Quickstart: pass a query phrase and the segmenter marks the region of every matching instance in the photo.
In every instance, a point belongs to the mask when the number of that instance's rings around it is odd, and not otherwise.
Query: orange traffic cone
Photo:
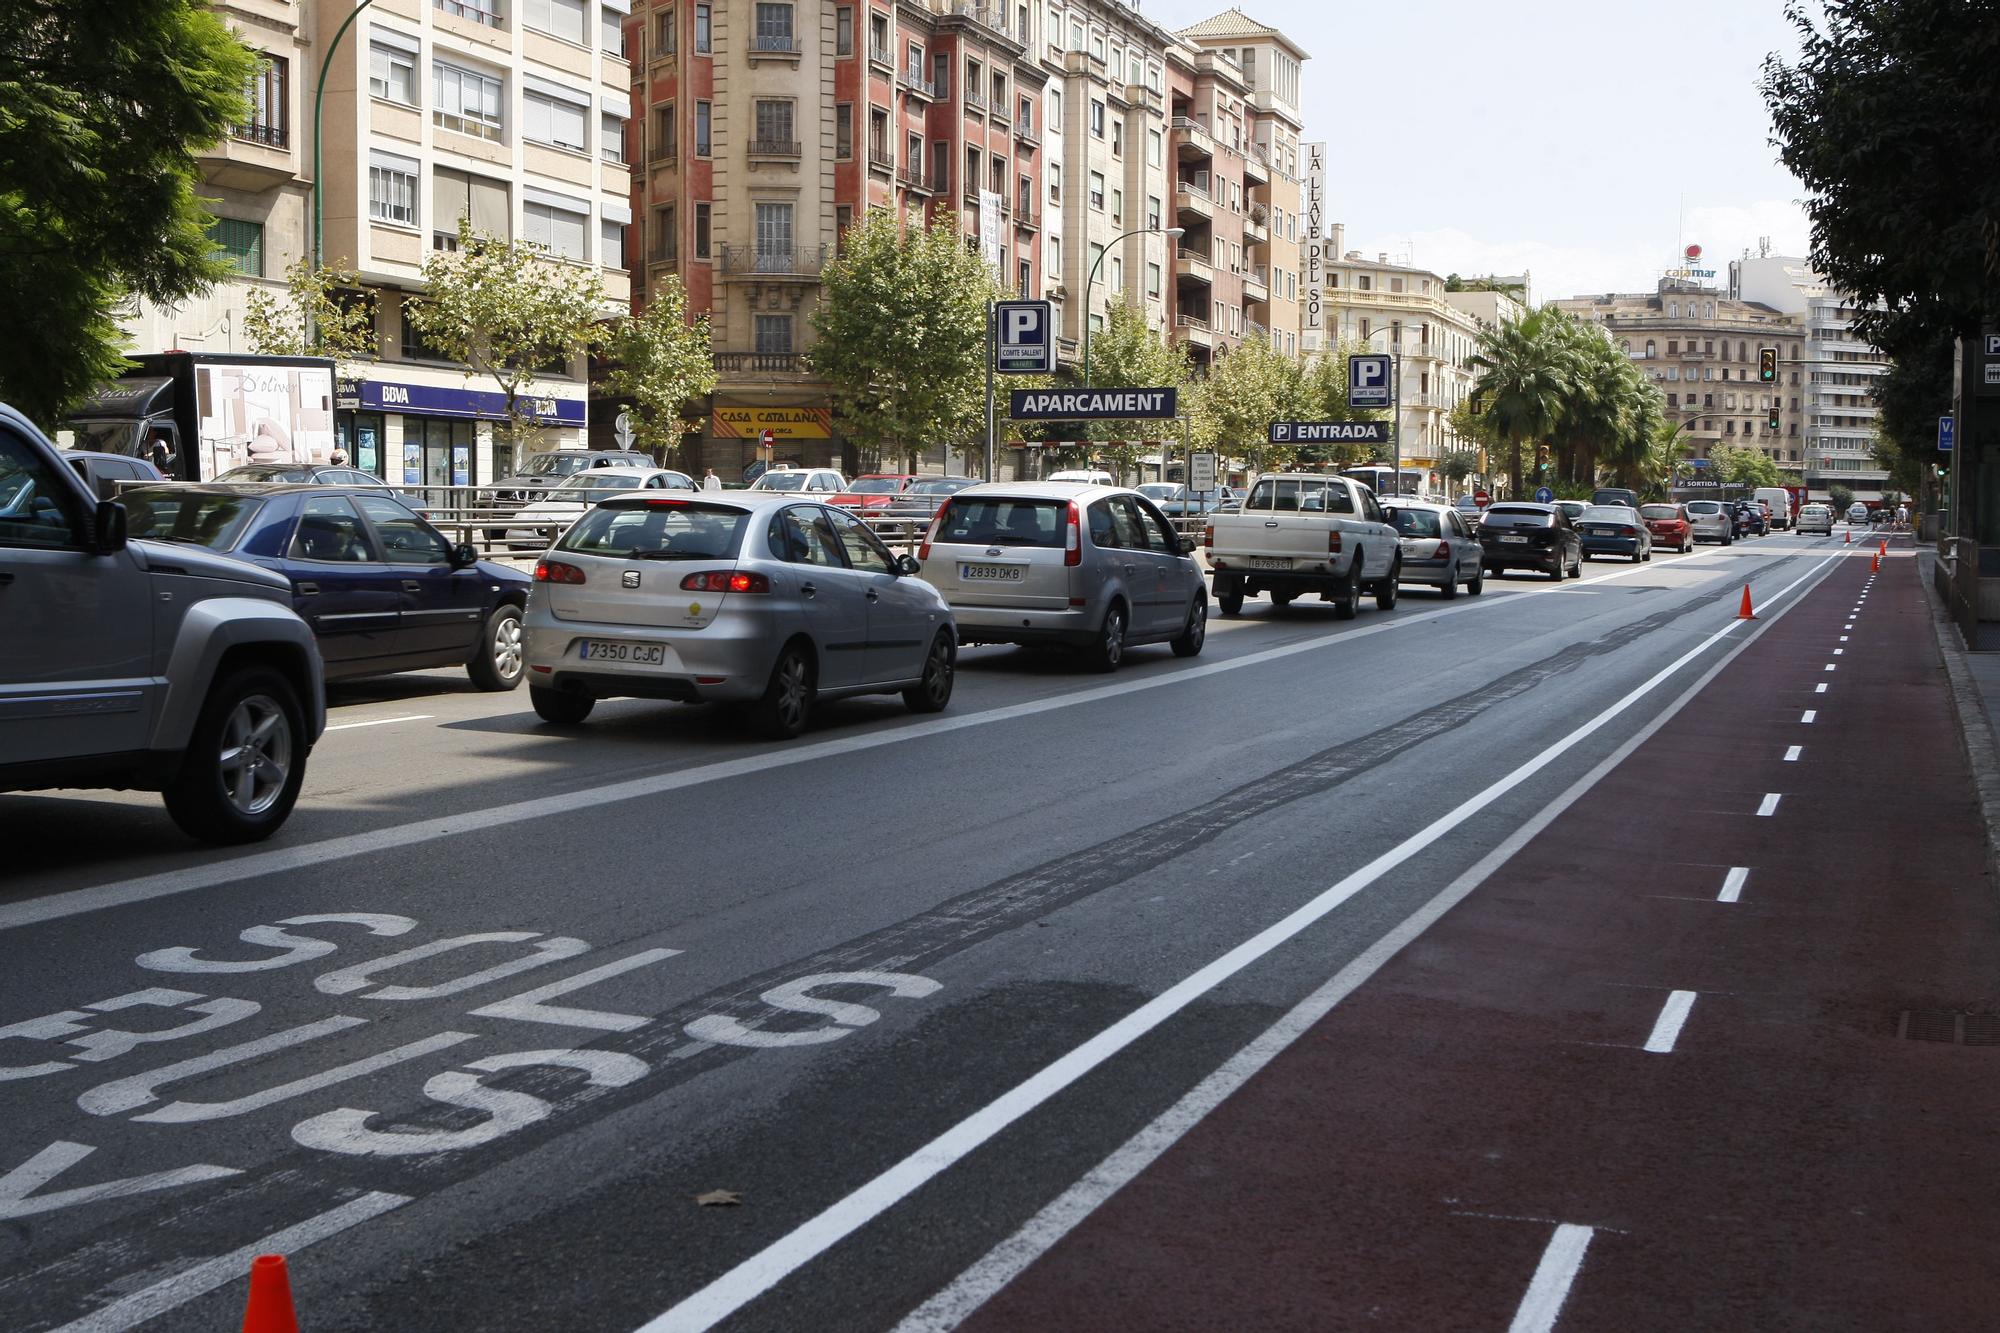
[[[1879,572],[1880,566],[1880,555],[1871,555],[1871,573]]]
[[[1747,583],[1743,589],[1739,611],[1737,619],[1742,620],[1756,620],[1753,610],[1751,594]]]
[[[1844,533],[1844,544],[1852,544],[1852,532],[1850,531]]]
[[[286,1260],[281,1254],[258,1255],[251,1264],[249,1294],[241,1333],[300,1333],[289,1284]]]
[[[1886,557],[1886,540],[1882,540],[1879,544],[1878,555],[1881,556]]]

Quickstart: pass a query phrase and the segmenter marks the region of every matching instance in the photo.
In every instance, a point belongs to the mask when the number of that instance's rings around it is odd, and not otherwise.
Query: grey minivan
[[[951,604],[964,643],[1055,644],[1081,649],[1095,670],[1114,671],[1132,645],[1167,641],[1177,656],[1192,657],[1203,649],[1208,611],[1206,589],[1189,540],[1182,537],[1144,494],[1128,489],[1092,483],[984,483],[954,494],[942,505],[919,552],[924,576]]]

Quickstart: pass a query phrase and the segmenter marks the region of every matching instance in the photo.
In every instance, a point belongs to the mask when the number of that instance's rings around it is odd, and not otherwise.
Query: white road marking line
[[[1850,636],[1844,634],[1839,637],[1839,643],[1845,643],[1849,642]]]
[[[1813,724],[1816,718],[1816,710],[1804,710],[1800,720],[1802,724]]]
[[[436,818],[241,855],[224,860],[72,890],[0,906],[0,931],[229,884],[354,857],[652,796],[962,730],[1174,686],[1295,656],[1339,643],[1428,623],[1434,619],[1561,592],[1561,587],[1528,588],[1504,598],[1484,598],[1284,644],[1234,658],[961,715],[950,716],[631,779],[617,783],[461,812]],[[1609,581],[1648,572],[1650,566],[1632,566],[1592,580]],[[1676,564],[1708,558],[1704,552],[1665,563]],[[1781,597],[1811,573],[1776,594]]]
[[[1827,691],[1828,687],[1826,683],[1821,683],[1815,687],[1815,693],[1823,694]]]
[[[1380,878],[1462,825],[1604,726],[1745,623],[1768,628],[1779,616],[1760,622],[1734,621],[1715,631],[1605,710],[1390,850],[1384,852],[1298,908],[1110,1025],[642,1326],[638,1333],[690,1333],[715,1326],[878,1216],[1171,1017],[1315,923]],[[1314,999],[1346,980],[1346,987],[1323,1002],[1328,1010],[1434,919],[1412,917],[1343,970]],[[1831,556],[1765,601],[1774,604],[1830,566],[1837,556]],[[1446,910],[1450,888],[1422,910]],[[1690,691],[1664,711],[1660,723],[1693,695]],[[1490,875],[1491,854],[1474,869]],[[1593,783],[1605,770],[1602,765],[1588,777]]]
[[[293,1253],[410,1202],[409,1196],[373,1191],[213,1260],[195,1265],[153,1285],[120,1298],[81,1319],[57,1329],[53,1333],[120,1333],[248,1275],[251,1260],[263,1253]]]
[[[1832,654],[1837,657],[1843,655],[1845,650],[1837,647],[1836,649],[1832,650]]]
[[[1766,793],[1762,799],[1756,813],[1761,817],[1768,817],[1774,815],[1778,807],[1781,797],[1780,793]]]
[[[411,721],[431,719],[435,715],[406,715],[393,717],[346,723],[332,724],[325,727],[327,732],[378,726]]]
[[[1798,745],[1793,745],[1788,747],[1784,757],[1785,762],[1797,762],[1801,756],[1802,750],[1802,746]]]
[[[1827,663],[1824,668],[1825,672],[1834,672],[1836,668],[1835,664],[1831,663]]]
[[[1730,903],[1739,902],[1741,891],[1746,882],[1749,871],[1748,867],[1732,867],[1727,874],[1716,900],[1720,902]]]
[[[1643,1047],[1648,1053],[1671,1053],[1696,997],[1696,991],[1675,990],[1669,994]]]
[[[1591,1226],[1561,1224],[1553,1233],[1510,1326],[1509,1333],[1547,1333],[1554,1328],[1570,1289],[1580,1269],[1594,1230]]]

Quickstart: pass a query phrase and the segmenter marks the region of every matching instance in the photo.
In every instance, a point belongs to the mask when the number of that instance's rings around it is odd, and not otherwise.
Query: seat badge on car
[[[621,581],[623,587],[629,589],[640,587],[641,577],[640,571],[628,570],[623,571]]]

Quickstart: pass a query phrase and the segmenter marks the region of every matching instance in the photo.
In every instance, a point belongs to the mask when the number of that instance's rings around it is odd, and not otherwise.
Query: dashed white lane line
[[[1766,793],[1762,799],[1756,813],[1759,817],[1769,817],[1774,815],[1781,799],[1781,793]]]
[[[1802,751],[1802,746],[1798,745],[1793,745],[1788,747],[1784,757],[1785,762],[1797,762],[1800,758]]]
[[[385,725],[422,720],[429,720],[436,715],[405,715],[329,725],[324,729],[328,732]]]
[[[1511,1324],[1509,1333],[1547,1333],[1554,1328],[1571,1287],[1580,1269],[1594,1232],[1592,1227],[1574,1224],[1563,1224],[1556,1227]]]
[[[1643,1048],[1648,1053],[1671,1053],[1696,997],[1696,992],[1675,989],[1668,996]]]
[[[1717,902],[1732,903],[1739,901],[1741,892],[1746,882],[1749,871],[1748,867],[1732,867],[1728,872],[1717,897]]]
[[[1844,634],[1839,637],[1839,642],[1846,643],[1850,641],[1850,636]]]
[[[1816,710],[1809,709],[1804,711],[1800,719],[1801,724],[1811,724],[1815,722],[1816,716]]]
[[[1821,683],[1815,687],[1815,693],[1822,694],[1827,693],[1828,685],[1825,683]]]
[[[1833,656],[1839,656],[1844,655],[1845,649],[1837,648],[1832,650]]]

